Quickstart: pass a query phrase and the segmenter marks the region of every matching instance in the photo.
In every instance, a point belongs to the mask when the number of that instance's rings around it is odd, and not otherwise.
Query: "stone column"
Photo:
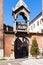
[[[31,56],[30,51],[31,45],[29,45],[29,59]]]
[[[31,45],[31,41],[29,37],[27,37],[28,41],[28,58],[32,57],[31,56],[30,51]]]
[[[30,53],[30,48],[31,50],[32,41],[30,37],[29,42],[29,57],[32,57]]]
[[[29,18],[27,16],[27,33],[29,33]]]
[[[15,59],[15,41],[17,37],[14,35],[14,40],[13,38],[12,44],[13,48],[12,46],[13,50],[10,56],[11,59]]]
[[[14,42],[13,40],[14,46],[14,60],[15,58],[15,43],[14,43],[17,37],[15,35],[14,37]]]
[[[15,33],[16,31],[16,15],[14,15],[14,21],[13,25],[14,23],[13,30]]]

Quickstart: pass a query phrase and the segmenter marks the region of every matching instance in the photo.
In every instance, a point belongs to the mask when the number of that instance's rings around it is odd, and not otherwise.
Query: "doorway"
[[[14,52],[15,52],[14,56],[15,54],[15,59],[20,58],[27,58],[28,56],[28,46],[26,41],[25,43],[23,42],[18,38],[15,40],[14,50],[15,48]]]

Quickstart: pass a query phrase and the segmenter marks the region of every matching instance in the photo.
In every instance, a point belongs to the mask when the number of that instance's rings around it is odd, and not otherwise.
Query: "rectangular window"
[[[39,26],[39,21],[37,21],[37,26]]]
[[[31,29],[32,31],[32,27],[31,25]]]
[[[43,29],[41,31],[43,34]]]
[[[34,27],[35,29],[35,25],[34,23]]]
[[[42,22],[42,20],[40,20],[40,25]]]

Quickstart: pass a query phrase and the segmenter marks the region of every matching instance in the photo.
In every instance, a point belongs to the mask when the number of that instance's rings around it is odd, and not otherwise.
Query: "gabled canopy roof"
[[[29,11],[30,11],[27,6],[24,2],[23,0],[19,0],[19,1],[16,5],[14,9],[13,7],[13,11],[14,11],[21,7],[22,6],[23,6]]]

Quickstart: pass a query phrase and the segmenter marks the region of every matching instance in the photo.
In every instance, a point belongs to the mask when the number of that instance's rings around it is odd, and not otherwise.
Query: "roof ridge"
[[[23,5],[27,10],[29,10],[28,7],[23,0],[19,0],[14,9],[14,11]]]
[[[35,22],[36,19],[42,15],[42,12],[41,12],[35,16],[32,20],[33,21],[30,21],[29,25],[30,25],[34,22]]]

